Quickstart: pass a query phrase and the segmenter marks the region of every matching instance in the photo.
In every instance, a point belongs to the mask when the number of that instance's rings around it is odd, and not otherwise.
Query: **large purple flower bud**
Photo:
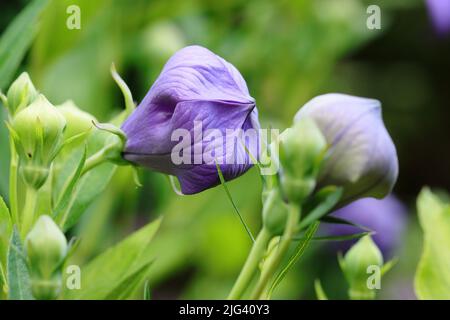
[[[426,0],[427,5],[430,17],[431,17],[434,26],[436,30],[439,34],[448,34],[450,31],[450,0]]]
[[[255,100],[250,96],[245,80],[234,66],[205,48],[198,46],[190,46],[180,50],[171,57],[164,67],[161,73],[141,103],[125,122],[122,127],[127,136],[127,142],[123,156],[129,161],[169,175],[178,176],[183,194],[193,194],[215,186],[220,182],[216,166],[218,162],[226,180],[230,180],[244,174],[252,164],[240,138],[248,138],[245,132],[252,131],[253,145],[259,124]]]
[[[344,187],[344,193],[340,204],[345,204],[360,198],[367,197],[383,198],[390,193],[396,181],[398,174],[398,161],[395,146],[384,125],[381,114],[381,103],[376,100],[351,96],[342,94],[327,94],[316,97],[304,105],[295,116],[295,122],[305,117],[313,119],[325,138],[329,147],[328,155],[319,175],[318,186],[335,185]]]
[[[386,257],[390,256],[399,245],[407,222],[407,208],[395,196],[392,195],[380,200],[372,198],[366,198],[358,200],[332,213],[331,216],[341,218],[356,223],[376,232],[372,237],[377,245]],[[347,225],[339,224],[324,224],[324,233],[328,235],[337,236],[348,235],[361,232],[359,228]],[[345,250],[349,248],[354,241],[346,241],[342,242],[338,242],[339,248]]]

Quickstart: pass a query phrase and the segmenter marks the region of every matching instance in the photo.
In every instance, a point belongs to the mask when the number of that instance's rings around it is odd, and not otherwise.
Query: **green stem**
[[[101,150],[89,157],[86,161],[82,170],[82,171],[81,175],[85,175],[84,174],[98,166],[107,161],[105,157],[106,149],[101,149]]]
[[[257,283],[251,296],[251,299],[260,299],[265,297],[265,293],[270,285],[270,281],[272,278],[287,252],[292,241],[296,226],[298,222],[300,214],[300,210],[298,206],[290,205],[289,208],[289,212],[285,230],[278,246],[265,262],[262,270],[261,275]]]
[[[17,193],[18,169],[18,159],[14,144],[13,138],[10,136],[9,141],[10,139],[10,161],[9,184],[9,195],[10,209],[12,220],[15,225],[19,226],[18,206]]]
[[[22,216],[22,223],[21,234],[24,239],[25,237],[30,230],[32,226],[34,221],[37,202],[38,197],[37,199],[38,192],[37,190],[27,185],[26,190],[26,194],[25,203]]]
[[[240,299],[243,294],[247,288],[253,277],[266,251],[267,246],[271,238],[270,234],[264,227],[259,233],[254,243],[247,259],[228,297],[228,300],[233,300]]]

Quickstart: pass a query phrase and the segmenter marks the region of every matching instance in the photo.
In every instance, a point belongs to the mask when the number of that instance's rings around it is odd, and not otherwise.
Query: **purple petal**
[[[376,232],[372,237],[375,242],[385,256],[390,256],[400,244],[403,232],[405,229],[407,221],[407,211],[405,206],[394,196],[391,195],[381,200],[370,198],[366,198],[358,200],[338,210],[330,215],[347,220],[366,227]],[[322,231],[327,235],[339,236],[352,234],[361,232],[360,229],[352,226],[333,224],[324,224]],[[336,243],[339,249],[346,250],[356,241],[347,241]]]
[[[249,94],[244,79],[233,66],[207,49],[197,46],[191,46],[180,50],[167,62],[161,74],[138,107],[122,126],[128,139],[124,154],[127,160],[179,178],[183,193],[188,194],[196,193],[216,185],[219,183],[215,162],[181,164],[175,165],[171,159],[171,154],[178,141],[171,141],[172,134],[178,129],[183,129],[189,132],[192,138],[191,153],[200,148],[204,153],[213,154],[220,164],[226,180],[233,179],[247,171],[251,165],[249,161],[237,164],[229,159],[248,157],[243,147],[232,147],[225,143],[227,130],[259,128],[256,106],[254,100]],[[223,136],[223,141],[208,138],[208,133],[211,129]],[[194,128],[196,123],[201,123],[203,139],[197,137]],[[214,153],[215,148],[220,148]]]
[[[450,0],[428,0],[426,1],[428,9],[430,15],[434,26],[436,30],[439,34],[446,34],[450,32]]]
[[[398,162],[395,147],[384,125],[381,115],[381,107],[380,102],[376,100],[357,97],[341,94],[326,94],[313,99],[302,107],[295,117],[296,122],[303,117],[311,117],[321,130],[330,146],[329,154],[319,179],[319,186],[328,185],[335,185],[344,186],[343,202],[347,203],[358,198],[367,197],[383,198],[391,191],[396,181],[398,173]]]

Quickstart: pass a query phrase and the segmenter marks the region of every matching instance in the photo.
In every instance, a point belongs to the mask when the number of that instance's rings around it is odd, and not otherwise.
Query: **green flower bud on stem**
[[[34,226],[27,236],[25,242],[25,246],[29,264],[31,280],[33,295],[38,299],[55,299],[59,294],[61,286],[61,273],[62,265],[67,254],[68,246],[67,241],[63,233],[51,218],[46,215],[44,215],[39,218]]]
[[[67,123],[66,129],[64,133],[64,140],[68,141],[67,140],[83,133],[87,132],[94,127],[93,123],[97,121],[94,116],[88,113],[83,111],[77,107],[73,101],[70,100],[65,102],[61,105],[57,106],[57,108],[61,113],[64,117]]]
[[[27,72],[23,72],[12,84],[8,90],[6,97],[7,106],[9,111],[10,115],[13,116],[27,106],[33,102],[37,97],[38,93],[33,84]]]
[[[348,251],[343,259],[341,258],[340,264],[349,285],[349,295],[351,299],[375,299],[375,288],[370,288],[368,280],[371,275],[371,268],[378,268],[378,274],[381,278],[381,270],[383,266],[383,258],[381,252],[368,234],[362,238]]]
[[[297,122],[281,134],[280,145],[280,163],[282,168],[281,181],[281,186],[285,195],[289,201],[299,203],[309,195],[314,189],[316,185],[316,180],[325,152],[327,144],[325,139],[313,120],[306,118]]]
[[[10,128],[19,157],[19,163],[20,171],[26,184],[38,190],[44,184],[47,178],[51,164],[63,145],[63,135],[66,125],[66,121],[62,114],[42,95],[39,95],[37,99],[29,106],[18,113],[13,119]]]

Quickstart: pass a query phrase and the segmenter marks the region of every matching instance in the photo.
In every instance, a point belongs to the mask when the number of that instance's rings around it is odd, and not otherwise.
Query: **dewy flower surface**
[[[183,194],[193,194],[217,185],[219,180],[215,163],[198,162],[174,164],[170,156],[179,140],[173,141],[172,134],[178,129],[188,130],[193,137],[195,124],[201,123],[202,138],[194,137],[183,151],[191,153],[200,148],[202,154],[216,150],[215,157],[220,165],[226,181],[238,177],[252,167],[242,143],[216,148],[223,143],[216,139],[217,135],[225,136],[227,130],[248,129],[259,129],[258,116],[255,101],[250,95],[244,79],[234,66],[205,48],[198,46],[190,46],[180,50],[171,57],[164,67],[160,75],[138,107],[125,122],[122,127],[127,136],[127,143],[124,153],[125,159],[148,168],[178,177]]]
[[[398,161],[395,146],[384,125],[381,114],[381,103],[377,100],[357,97],[341,94],[326,94],[313,99],[303,106],[295,116],[295,122],[304,117],[312,118],[324,135],[329,145],[329,153],[319,178],[319,185],[336,185],[345,187],[342,203],[347,203],[362,197],[369,197],[382,198],[391,192],[398,175]]]

